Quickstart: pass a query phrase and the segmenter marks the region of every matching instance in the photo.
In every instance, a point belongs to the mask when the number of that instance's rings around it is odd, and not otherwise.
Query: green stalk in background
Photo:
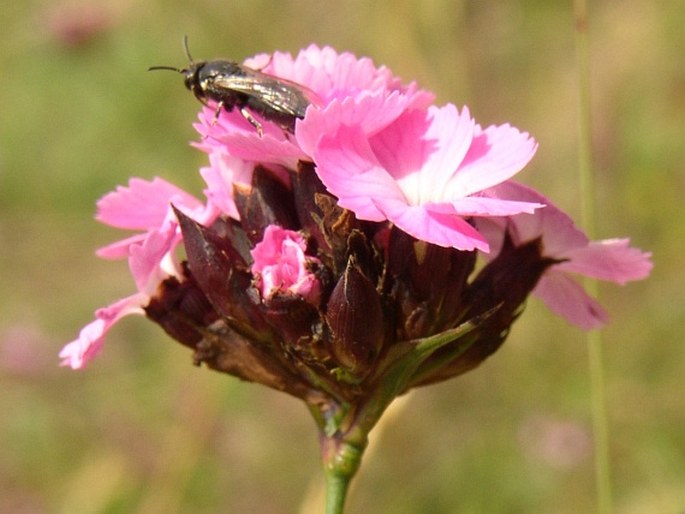
[[[590,81],[589,47],[588,38],[588,16],[586,0],[574,0],[574,17],[575,25],[579,94],[579,153],[578,158],[582,225],[589,237],[593,239],[595,235],[595,201],[594,180],[592,167]],[[595,445],[595,462],[598,514],[610,514],[612,510],[611,470],[610,465],[609,436],[603,354],[603,343],[600,331],[595,330],[588,333],[587,338],[591,386],[593,426]],[[589,294],[596,297],[598,292],[597,281],[585,278],[585,286]]]

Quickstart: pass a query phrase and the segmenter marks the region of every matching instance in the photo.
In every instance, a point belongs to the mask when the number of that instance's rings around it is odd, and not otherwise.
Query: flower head
[[[591,242],[543,196],[509,180],[529,162],[538,146],[532,137],[508,124],[480,127],[466,107],[432,105],[433,95],[398,79],[386,68],[327,47],[310,46],[294,57],[284,53],[256,57],[245,64],[270,76],[270,83],[300,86],[312,103],[286,125],[259,108],[250,113],[263,129],[258,131],[238,109],[217,111],[213,102],[203,108],[195,126],[203,138],[195,145],[208,154],[208,165],[199,170],[206,184],[204,203],[161,179],[135,180],[100,200],[98,220],[140,233],[100,250],[106,258],[127,257],[138,292],[96,313],[96,320],[60,353],[64,363],[79,369],[101,349],[104,336],[114,323],[127,314],[144,313],[178,341],[192,349],[195,363],[301,397],[319,413],[323,431],[330,430],[329,422],[373,425],[388,402],[411,387],[444,380],[474,368],[502,345],[532,290],[571,321],[587,328],[604,320],[603,312],[577,285],[571,286],[566,274],[579,273],[621,283],[646,276],[651,266],[648,255],[629,247],[626,239]],[[478,251],[487,255],[487,265],[476,267]]]

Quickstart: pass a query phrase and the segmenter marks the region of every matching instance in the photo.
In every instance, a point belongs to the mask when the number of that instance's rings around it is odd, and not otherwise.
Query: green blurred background
[[[578,219],[577,138],[577,87],[571,2],[534,1],[364,0],[326,3],[313,0],[91,2],[27,0],[5,4],[0,12],[0,294],[0,513],[296,513],[320,483],[316,430],[303,406],[287,396],[191,366],[190,354],[145,319],[127,319],[111,333],[101,357],[80,373],[58,367],[57,351],[92,317],[92,311],[134,291],[125,263],[97,260],[94,249],[124,235],[93,222],[94,201],[133,175],[149,178],[158,174],[202,196],[198,170],[206,157],[186,144],[196,136],[191,126],[199,106],[174,74],[147,74],[148,65],[185,65],[180,39],[187,33],[195,58],[244,57],[277,49],[295,51],[313,41],[372,57],[406,79],[436,91],[440,102],[467,104],[481,124],[509,122],[532,133],[541,143],[535,160],[518,178],[540,189]],[[601,287],[601,299],[614,321],[604,332],[616,511],[620,513],[677,513],[685,511],[685,369],[684,328],[685,182],[685,4],[678,2],[608,0],[591,5],[592,105],[600,237],[630,236],[635,245],[654,252],[655,269],[650,280],[623,287]],[[575,513],[595,510],[587,349],[583,334],[532,301],[504,347],[481,368],[456,380],[411,393],[377,434],[350,498],[349,513]]]

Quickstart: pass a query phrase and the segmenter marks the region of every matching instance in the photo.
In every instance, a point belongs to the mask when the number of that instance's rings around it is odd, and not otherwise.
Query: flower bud
[[[326,191],[325,187],[318,177],[315,170],[314,164],[310,162],[298,161],[297,171],[294,170],[290,172],[293,199],[298,218],[303,231],[307,233],[311,239],[315,242],[317,249],[325,250],[329,249],[321,224],[323,213],[316,201],[317,196],[322,195],[326,195]]]
[[[307,244],[302,235],[295,231],[285,229],[276,225],[268,225],[264,231],[262,240],[256,244],[251,254],[254,261],[250,269],[257,279],[263,299],[268,300],[278,293],[289,292],[300,296],[313,305],[318,305],[320,297],[320,284],[317,278],[311,270],[319,264],[319,259],[305,255]]]
[[[241,224],[251,241],[257,243],[263,239],[264,229],[269,225],[274,224],[287,228],[292,229],[297,227],[295,208],[292,202],[292,195],[287,187],[271,172],[263,166],[257,166],[254,170],[251,187],[247,188],[234,183],[234,198],[240,216]]]
[[[184,215],[180,211],[176,211],[183,236],[190,273],[199,287],[219,314],[223,316],[236,331],[259,340],[276,340],[260,311],[258,293],[252,285],[252,277],[239,253],[231,244],[230,240],[221,238],[212,228],[206,228]]]
[[[475,252],[459,251],[420,241],[395,228],[390,231],[387,244],[386,257],[388,264],[388,272],[392,280],[398,320],[399,338],[404,340],[421,338],[453,326],[461,315],[462,296],[469,275],[474,268],[476,257]]]
[[[161,284],[156,295],[145,308],[146,316],[160,325],[166,333],[188,347],[196,349],[202,338],[198,328],[206,326],[214,322],[219,317],[206,297],[188,275],[182,283],[175,277],[170,277]]]
[[[345,270],[332,292],[328,302],[325,318],[332,336],[330,343],[333,355],[343,369],[361,378],[368,373],[384,342],[384,322],[380,299],[375,286],[361,271],[354,257],[349,257]]]
[[[464,373],[476,367],[500,347],[508,335],[512,324],[522,312],[527,296],[531,292],[546,269],[557,261],[542,256],[540,239],[535,240],[520,246],[516,247],[507,239],[498,257],[485,266],[464,292],[464,306],[463,319],[474,318],[494,309],[493,313],[472,333],[476,340],[466,352],[422,381],[420,385],[441,381]],[[439,360],[444,353],[451,350],[447,347],[433,355],[430,360]]]

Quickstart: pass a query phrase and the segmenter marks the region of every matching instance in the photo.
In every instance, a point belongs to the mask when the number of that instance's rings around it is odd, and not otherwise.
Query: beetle
[[[294,133],[296,120],[304,118],[307,106],[320,103],[315,93],[304,86],[288,80],[279,78],[231,61],[223,60],[200,61],[196,62],[192,59],[188,47],[186,36],[182,42],[189,63],[187,68],[177,68],[169,66],[152,66],[147,70],[169,70],[181,73],[184,77],[184,84],[202,104],[207,105],[210,100],[217,103],[214,121],[215,123],[222,109],[230,112],[235,108],[257,131],[260,137],[263,133],[262,123],[253,116],[252,111],[260,115],[266,120],[274,123],[286,131]]]

